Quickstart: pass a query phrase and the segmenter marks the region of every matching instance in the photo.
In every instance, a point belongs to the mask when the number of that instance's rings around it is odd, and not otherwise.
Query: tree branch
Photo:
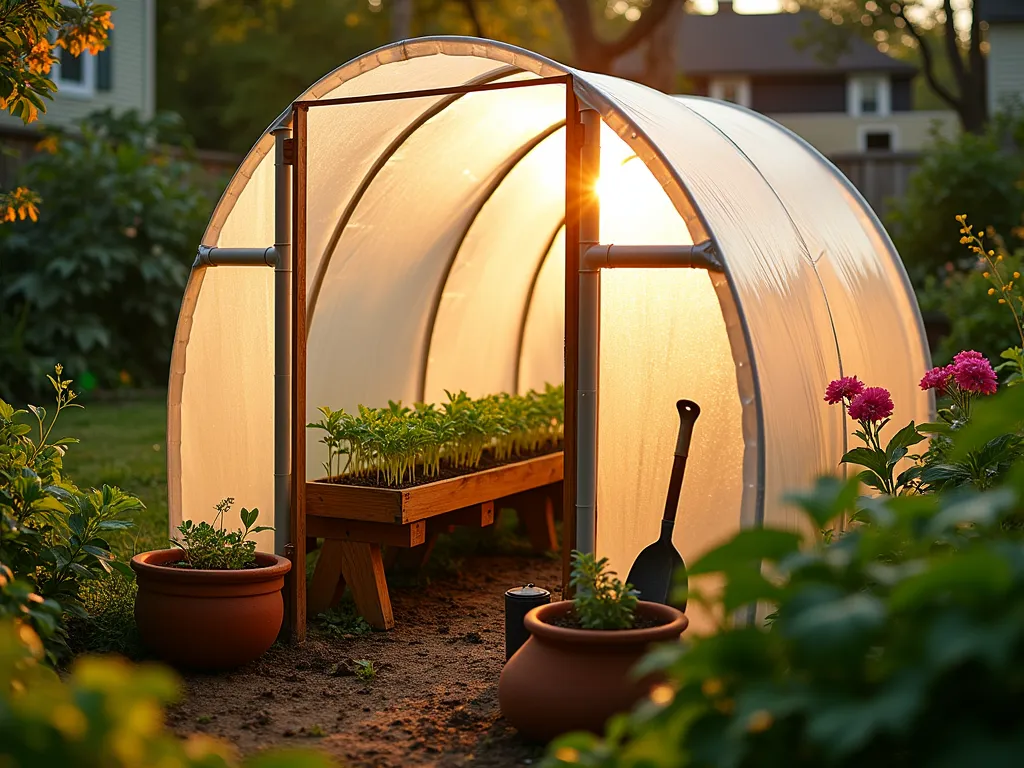
[[[955,26],[955,16],[951,0],[943,0],[943,8],[945,16],[944,27],[944,42],[948,59],[961,90],[961,96],[965,95],[967,84],[967,72],[959,49],[957,32]]]
[[[678,0],[652,0],[651,5],[646,8],[639,19],[633,23],[627,32],[620,39],[602,44],[605,55],[610,59],[615,59],[623,55],[641,43],[668,15],[672,2],[678,2]]]
[[[900,4],[900,9],[896,15],[904,21],[908,31],[920,47],[924,73],[929,85],[938,96],[959,112],[962,106],[962,102],[944,86],[939,81],[935,73],[935,63],[929,42],[920,32],[907,17],[905,5]]]
[[[674,2],[681,2],[684,0],[652,0],[651,5],[643,10],[641,17],[630,25],[628,31],[616,40],[608,41],[599,40],[595,30],[588,0],[556,0],[572,43],[577,59],[577,65],[592,66],[594,62],[606,63],[622,56],[644,41],[667,16]]]
[[[474,0],[460,0],[470,21],[472,26],[473,36],[481,38],[486,37]]]

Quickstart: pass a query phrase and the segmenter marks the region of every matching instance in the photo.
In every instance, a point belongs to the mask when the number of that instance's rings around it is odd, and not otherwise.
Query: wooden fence
[[[921,154],[916,152],[865,152],[834,155],[830,159],[853,183],[880,217],[884,217],[888,211],[892,200],[902,198],[906,193],[910,176],[920,162]]]

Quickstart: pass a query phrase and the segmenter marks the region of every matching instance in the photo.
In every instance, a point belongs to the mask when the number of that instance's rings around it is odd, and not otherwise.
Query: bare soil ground
[[[543,749],[522,741],[500,716],[497,697],[498,680],[504,661],[504,591],[531,581],[552,591],[554,600],[559,598],[560,562],[548,558],[524,556],[474,556],[464,562],[458,575],[424,586],[391,588],[396,627],[390,631],[334,637],[311,624],[310,638],[302,647],[274,647],[263,659],[230,675],[186,675],[186,699],[170,712],[170,724],[180,735],[202,732],[233,741],[244,754],[289,745],[315,746],[333,755],[346,766],[477,766],[491,768],[537,764]],[[363,680],[351,671],[354,660],[371,660],[378,673],[373,680]]]

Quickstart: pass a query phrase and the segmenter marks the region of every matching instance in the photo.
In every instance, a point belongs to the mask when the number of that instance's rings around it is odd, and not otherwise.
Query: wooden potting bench
[[[325,539],[306,595],[310,616],[326,610],[340,598],[347,583],[351,589],[357,608],[372,628],[389,629],[395,625],[385,574],[384,546],[406,550],[421,563],[425,561],[438,535],[460,526],[486,527],[494,523],[496,510],[515,508],[535,550],[558,549],[554,521],[562,503],[563,454],[559,452],[402,490],[321,482],[306,482],[306,534],[310,543],[319,538]]]

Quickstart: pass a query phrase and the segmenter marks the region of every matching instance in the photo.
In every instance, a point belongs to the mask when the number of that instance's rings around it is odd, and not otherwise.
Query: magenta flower
[[[953,359],[953,365],[958,364],[964,360],[972,359],[985,361],[986,360],[985,356],[978,352],[973,350],[965,350],[956,354]]]
[[[845,399],[851,400],[865,390],[865,386],[863,382],[859,381],[855,375],[851,377],[845,377],[832,381],[827,387],[824,399],[830,404],[840,403]]]
[[[920,387],[922,390],[935,389],[938,395],[945,395],[948,388],[950,378],[953,374],[953,365],[942,367],[935,367],[927,372],[920,382]]]
[[[856,420],[873,422],[882,420],[889,417],[893,413],[894,405],[889,392],[881,387],[870,387],[865,389],[853,398],[848,410],[850,417]]]
[[[989,395],[997,393],[998,380],[990,363],[984,358],[965,357],[959,360],[953,367],[953,379],[963,391]]]

